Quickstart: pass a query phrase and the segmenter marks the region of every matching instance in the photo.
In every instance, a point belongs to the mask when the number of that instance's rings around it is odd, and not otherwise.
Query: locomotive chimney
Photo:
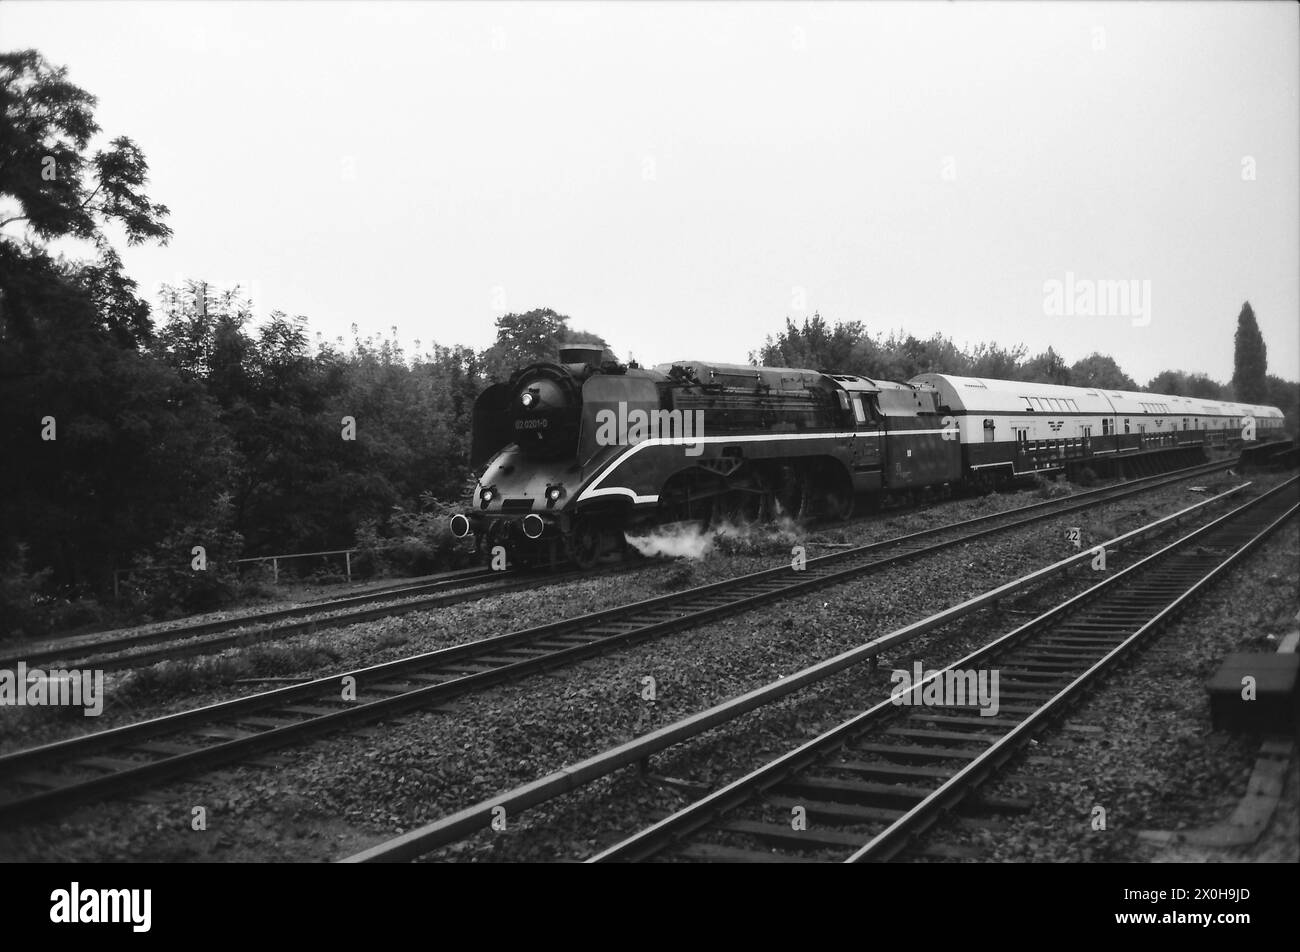
[[[597,368],[601,367],[604,348],[599,345],[571,343],[560,345],[559,350],[559,359],[561,364],[584,364]]]

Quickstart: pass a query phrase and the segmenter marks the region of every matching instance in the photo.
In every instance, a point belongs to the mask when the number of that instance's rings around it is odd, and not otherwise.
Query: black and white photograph
[[[5,0],[0,18],[0,862],[56,883],[10,918],[148,934],[172,875],[235,884],[229,865],[313,864],[312,883],[345,883],[333,864],[407,864],[401,883],[461,864],[676,864],[679,887],[699,865],[888,863],[911,881],[987,864],[1098,876],[1087,914],[1114,934],[1248,936],[1266,916],[1247,872],[1300,862],[1300,483],[1300,5],[1288,2],[786,2],[338,0]]]

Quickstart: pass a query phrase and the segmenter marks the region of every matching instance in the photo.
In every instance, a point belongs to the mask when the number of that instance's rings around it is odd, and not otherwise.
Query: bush
[[[458,510],[424,493],[419,511],[411,511],[395,506],[384,536],[374,520],[363,522],[357,531],[357,546],[361,551],[354,558],[354,574],[423,575],[446,569],[464,566],[470,561],[470,552],[450,532],[449,519]]]
[[[236,588],[237,598],[241,601],[247,601],[266,600],[276,598],[278,591],[273,583],[257,574],[251,577],[241,577]]]
[[[59,631],[90,626],[102,626],[108,614],[100,603],[92,598],[84,597],[71,600],[63,600],[51,607],[50,612],[51,628]]]
[[[1068,485],[1054,480],[1049,480],[1035,473],[1034,480],[1035,492],[1042,499],[1053,499],[1068,496],[1073,494]]]
[[[49,633],[52,626],[50,600],[45,592],[51,573],[49,567],[30,574],[27,570],[27,546],[19,544],[9,558],[0,565],[0,640],[7,638],[39,637]]]
[[[187,526],[169,535],[151,549],[135,558],[122,588],[124,605],[134,614],[165,618],[211,610],[233,601],[240,586],[237,561],[242,551],[243,537],[231,528],[232,516],[229,498],[224,496],[218,499],[210,515],[199,524]],[[193,548],[200,545],[204,548],[202,568],[196,568]]]
[[[33,638],[80,628],[103,626],[114,613],[103,605],[84,588],[69,588],[56,592],[50,592],[50,567],[31,574],[26,568],[26,548],[19,545],[14,556],[0,566],[0,638]]]

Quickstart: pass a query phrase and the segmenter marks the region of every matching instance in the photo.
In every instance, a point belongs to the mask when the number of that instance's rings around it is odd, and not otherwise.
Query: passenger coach
[[[960,434],[964,469],[982,482],[1027,473],[1060,470],[1070,466],[1185,447],[1229,444],[1235,440],[1266,440],[1282,435],[1283,415],[1279,408],[1138,392],[974,378],[940,374],[922,374],[910,380],[911,385],[934,388],[940,411],[952,416]]]

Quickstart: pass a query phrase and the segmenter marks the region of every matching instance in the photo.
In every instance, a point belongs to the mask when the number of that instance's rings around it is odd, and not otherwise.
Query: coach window
[[[1124,433],[1129,435],[1130,431],[1130,419],[1125,417],[1124,424]]]

